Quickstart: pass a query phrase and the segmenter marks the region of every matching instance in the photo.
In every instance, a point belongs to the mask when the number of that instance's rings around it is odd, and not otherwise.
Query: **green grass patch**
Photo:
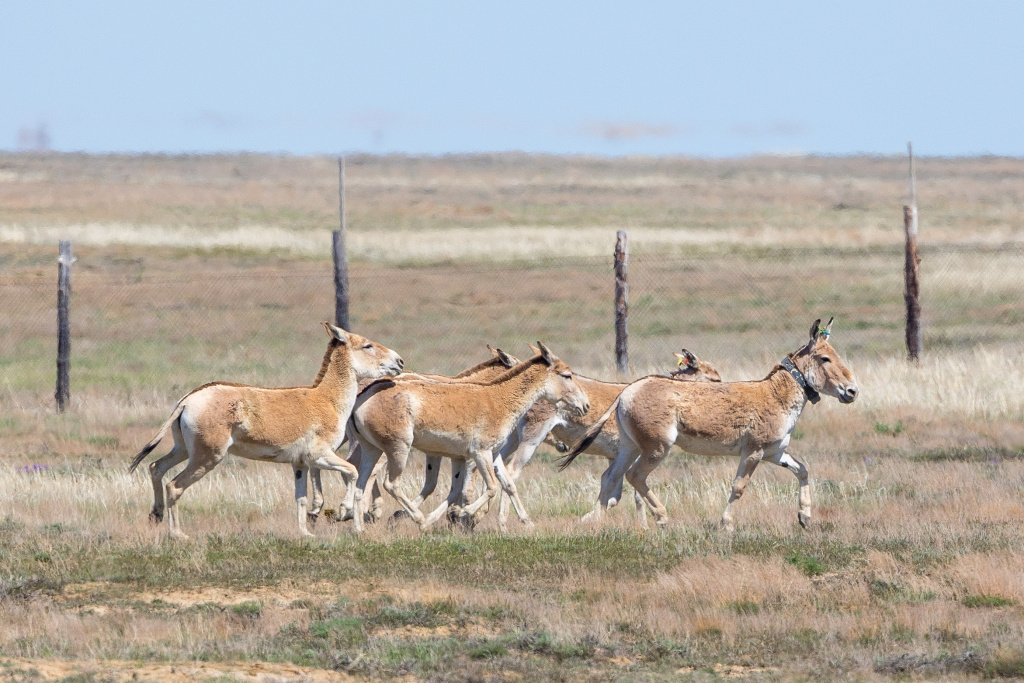
[[[989,679],[1003,678],[1008,679],[1024,679],[1024,651],[1017,649],[1001,649],[987,657],[981,671],[983,677]]]
[[[739,532],[727,538],[716,528],[686,528],[644,537],[630,531],[610,530],[578,535],[539,534],[515,538],[487,532],[471,535],[440,533],[375,542],[344,535],[328,541],[306,541],[259,533],[215,534],[186,543],[139,543],[67,532],[68,528],[54,526],[44,535],[4,534],[4,562],[13,583],[35,576],[44,581],[129,583],[144,588],[169,588],[211,585],[245,588],[254,585],[275,585],[283,580],[314,581],[326,576],[345,576],[357,580],[380,577],[425,579],[432,578],[457,585],[491,586],[519,580],[524,575],[538,576],[545,585],[557,588],[563,580],[582,570],[609,577],[647,578],[672,569],[683,559],[708,555],[746,555],[787,560],[810,575],[845,567],[865,549],[836,541],[834,536],[759,531]],[[453,609],[438,602],[415,607],[400,607],[379,616],[360,611],[361,616],[404,623],[433,622]],[[41,565],[34,557],[42,551],[62,559],[58,567]],[[1001,548],[1000,539],[988,539],[981,550]],[[978,546],[968,538],[958,542],[965,548]]]
[[[118,438],[114,436],[94,435],[86,437],[86,442],[94,446],[105,448],[116,448],[120,446],[120,442]]]
[[[470,658],[475,659],[484,659],[501,656],[508,654],[508,650],[501,640],[493,639],[484,642],[474,646],[471,646],[467,653]]]
[[[459,607],[452,601],[446,600],[427,603],[415,602],[405,606],[395,606],[387,605],[374,615],[367,617],[367,625],[372,626],[382,626],[392,628],[404,626],[416,626],[432,628],[446,624],[459,613]]]
[[[921,462],[988,462],[997,463],[1003,460],[1019,460],[1024,459],[1024,449],[994,446],[990,447],[970,446],[959,446],[942,449],[935,449],[922,452],[913,456],[913,460]]]
[[[898,421],[893,425],[880,422],[876,422],[874,426],[876,433],[887,435],[896,436],[904,432],[904,426],[902,420]]]
[[[727,603],[727,607],[740,616],[759,614],[761,607],[759,603],[751,601],[744,601],[738,600]]]
[[[870,582],[869,589],[870,593],[875,597],[884,600],[893,600],[902,594],[903,590],[902,586],[898,583],[893,581],[888,581],[881,579],[875,579]]]
[[[826,565],[818,558],[798,552],[794,552],[786,557],[786,561],[799,569],[808,576],[815,576],[823,574],[827,571]]]
[[[263,607],[261,603],[254,601],[244,601],[244,602],[229,606],[229,611],[235,616],[246,619],[254,619],[258,618],[262,615]]]
[[[978,595],[969,595],[964,597],[961,601],[963,605],[970,608],[985,607],[1004,607],[1013,606],[1017,603],[1014,600],[995,595],[984,594]]]
[[[351,646],[363,643],[367,638],[365,623],[363,619],[356,617],[336,617],[327,620],[311,622],[309,630],[310,634],[314,639],[330,641],[334,646]]]

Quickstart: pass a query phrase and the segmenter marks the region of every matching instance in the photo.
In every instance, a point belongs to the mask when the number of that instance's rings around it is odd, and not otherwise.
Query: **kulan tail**
[[[559,461],[559,470],[562,471],[566,469],[579,454],[587,449],[596,439],[602,430],[604,425],[618,407],[620,397],[616,397],[610,406],[600,417],[587,431],[579,442],[573,447],[571,451],[564,456]]]
[[[176,406],[169,419],[165,422],[156,435],[134,458],[129,468],[129,473],[134,472],[141,462],[155,449],[175,420],[179,418],[183,409],[186,396],[181,399]]]

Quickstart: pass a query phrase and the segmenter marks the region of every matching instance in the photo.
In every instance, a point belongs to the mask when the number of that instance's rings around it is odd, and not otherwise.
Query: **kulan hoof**
[[[571,450],[570,446],[560,441],[555,441],[554,446],[557,452],[562,453],[567,453]]]
[[[393,513],[389,520],[389,524],[396,524],[406,519],[411,519],[411,515],[404,509],[399,509]]]
[[[319,514],[307,513],[307,522],[310,527],[315,527],[317,521],[319,517]]]
[[[466,514],[461,508],[453,507],[447,512],[447,520],[452,527],[466,531],[473,531],[477,523],[477,519],[472,515]]]
[[[798,513],[798,521],[800,525],[803,529],[807,529],[810,521],[810,516],[802,513]]]
[[[150,522],[155,523],[161,523],[164,518],[163,512],[152,511],[148,517]]]

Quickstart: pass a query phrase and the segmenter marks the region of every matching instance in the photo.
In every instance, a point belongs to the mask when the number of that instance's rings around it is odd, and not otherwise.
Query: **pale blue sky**
[[[712,2],[215,2],[52,2],[1,0],[0,5],[0,150],[31,146],[44,125],[52,147],[60,151],[172,152],[255,151],[300,154],[366,152],[440,153],[519,150],[527,152],[728,156],[755,153],[903,153],[907,139],[923,155],[1024,154],[1024,2]]]

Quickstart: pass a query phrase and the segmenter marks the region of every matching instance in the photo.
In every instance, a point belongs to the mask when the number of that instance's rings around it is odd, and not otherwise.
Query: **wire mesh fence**
[[[265,385],[305,384],[315,375],[325,341],[316,322],[333,318],[334,294],[330,261],[228,255],[199,263],[186,259],[154,265],[95,249],[78,256],[72,281],[72,393],[95,389],[135,391],[148,387],[177,393],[208,380],[223,379]],[[834,315],[844,356],[856,359],[904,354],[902,252],[895,249],[742,252],[665,257],[642,252],[630,258],[629,356],[631,375],[670,369],[673,352],[685,347],[721,367],[751,367],[772,361],[801,342],[812,319]],[[359,262],[351,264],[351,328],[400,351],[413,370],[453,373],[482,360],[490,343],[521,357],[529,353],[526,343],[542,340],[580,371],[607,378],[615,374],[611,239],[607,257],[484,263],[391,264]],[[1023,248],[942,247],[922,249],[925,354],[985,344],[1018,344],[1024,265]],[[0,276],[3,298],[0,339],[2,378],[8,390],[53,391],[56,353],[56,244],[52,263]]]

